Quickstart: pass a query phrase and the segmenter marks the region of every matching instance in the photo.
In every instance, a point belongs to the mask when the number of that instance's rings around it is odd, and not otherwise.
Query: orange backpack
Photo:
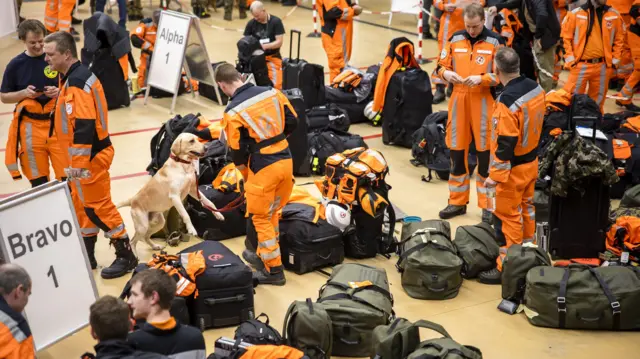
[[[612,225],[606,236],[606,248],[610,251],[618,256],[621,256],[622,252],[628,252],[636,257],[640,257],[640,218],[633,216],[622,216],[617,218],[615,224]]]
[[[147,263],[150,269],[156,269],[163,270],[173,278],[177,282],[176,291],[176,296],[188,297],[195,293],[196,298],[198,293],[195,282],[195,278],[205,270],[206,266],[202,250],[194,252],[181,254],[180,256],[174,255],[170,255],[163,251],[158,254],[153,254],[152,258]]]
[[[352,92],[354,88],[357,88],[362,80],[363,75],[356,70],[347,68],[334,78],[331,87],[335,88],[339,88],[347,92]]]
[[[618,139],[612,139],[613,150],[614,160],[613,162],[617,173],[619,177],[623,177],[626,173],[626,169],[627,161],[631,156],[631,148],[634,146],[630,144],[626,140]]]

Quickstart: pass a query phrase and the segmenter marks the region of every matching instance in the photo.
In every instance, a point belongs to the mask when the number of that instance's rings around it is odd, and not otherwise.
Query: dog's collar
[[[170,154],[170,158],[177,162],[183,163],[186,164],[191,164],[191,162],[189,161],[184,160],[178,157],[173,154]]]

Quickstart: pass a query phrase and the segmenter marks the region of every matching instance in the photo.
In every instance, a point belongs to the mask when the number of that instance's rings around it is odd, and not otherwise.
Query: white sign
[[[420,7],[420,0],[391,0],[391,12],[397,12],[411,14],[419,14],[421,10]]]
[[[80,231],[67,183],[53,181],[0,201],[0,249],[6,262],[18,264],[27,270],[32,280],[32,293],[24,312],[33,336],[36,350],[40,351],[84,327],[89,323],[89,307],[99,297]]]

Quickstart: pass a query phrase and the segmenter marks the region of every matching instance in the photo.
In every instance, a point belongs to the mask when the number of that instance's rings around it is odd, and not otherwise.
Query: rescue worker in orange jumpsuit
[[[329,71],[329,82],[332,83],[334,78],[341,72],[348,63],[350,59],[352,46],[353,26],[353,17],[361,14],[362,8],[356,4],[352,4],[352,0],[317,0],[316,5],[321,26],[322,45],[327,55]]]
[[[516,35],[518,35],[522,28],[522,24],[518,18],[517,14],[513,11],[505,8],[498,13],[494,19],[493,27],[493,31],[501,35],[505,41],[506,46],[512,47],[513,42]]]
[[[611,88],[620,88],[632,74],[634,67],[633,59],[630,47],[627,41],[628,36],[627,34],[631,21],[630,10],[634,1],[635,0],[607,0],[606,4],[618,11],[624,23],[624,46],[619,66],[618,65],[609,86]]]
[[[26,51],[22,53],[10,61],[5,70],[0,91],[0,100],[4,103],[17,103],[9,129],[5,155],[5,164],[14,180],[21,180],[23,175],[28,179],[33,187],[49,182],[50,162],[54,169],[56,180],[66,180],[64,170],[67,166],[67,157],[60,147],[55,136],[50,136],[50,132],[52,119],[51,115],[58,92],[58,73],[52,70],[45,60],[45,55],[43,51],[43,43],[46,30],[41,21],[29,19],[21,23],[18,28],[18,36],[25,43]]]
[[[448,125],[446,131],[446,143],[450,150],[449,205],[439,213],[440,218],[447,219],[466,213],[466,206],[469,202],[470,188],[470,179],[467,160],[470,143],[474,140],[478,161],[478,171],[476,175],[478,206],[483,209],[482,220],[491,223],[491,213],[487,211],[487,200],[484,182],[488,175],[490,140],[490,121],[489,112],[493,106],[494,100],[491,87],[499,84],[493,69],[495,52],[505,44],[501,36],[485,28],[485,14],[481,4],[473,3],[465,7],[463,14],[466,29],[453,34],[440,56],[436,71],[439,77],[455,86],[448,107]]]
[[[604,0],[591,0],[567,14],[562,25],[562,35],[565,53],[564,61],[566,68],[570,69],[570,74],[567,82],[564,87],[565,91],[576,94],[585,92],[603,108],[607,93],[609,80],[612,76],[614,68],[619,66],[624,44],[624,27],[622,18],[616,10],[606,5]]]
[[[440,54],[446,49],[448,41],[453,34],[465,28],[463,17],[463,8],[470,3],[468,0],[435,0],[434,7],[442,12],[438,34],[438,49]],[[442,102],[446,99],[445,90],[447,83],[443,80],[434,72],[432,75],[432,82],[436,84],[436,88],[433,99],[433,103],[437,104]],[[472,0],[484,6],[486,0]],[[452,84],[449,84],[449,97],[451,94]]]
[[[74,37],[75,41],[80,41],[79,34],[72,26],[72,14],[77,0],[46,0],[45,15],[45,20],[44,24],[49,34],[58,31],[70,32]]]
[[[7,359],[30,359],[35,358],[35,348],[32,334],[28,323],[22,314],[28,302],[32,286],[32,281],[25,269],[15,264],[0,264],[0,358]]]
[[[487,190],[495,193],[495,206],[493,210],[493,219],[497,240],[501,245],[500,255],[497,261],[497,268],[480,273],[478,278],[481,282],[489,284],[500,284],[502,260],[506,254],[507,248],[514,244],[520,244],[534,241],[535,225],[535,208],[533,204],[534,188],[538,173],[538,145],[546,109],[545,102],[545,91],[537,82],[520,74],[519,55],[511,48],[500,48],[495,56],[496,66],[496,73],[504,87],[493,108],[491,128],[491,157],[489,175],[485,183]]]
[[[146,81],[148,73],[149,64],[150,65],[156,39],[158,22],[159,22],[160,10],[155,10],[153,13],[153,18],[147,18],[142,20],[139,24],[134,33],[131,34],[131,42],[134,47],[141,49],[141,55],[138,70],[138,77],[137,79],[138,85],[141,90],[146,88]]]
[[[274,88],[281,90],[283,78],[282,69],[282,57],[280,51],[282,45],[285,32],[284,26],[281,19],[276,16],[269,14],[264,7],[263,2],[256,1],[251,4],[250,11],[254,18],[247,23],[244,32],[244,36],[252,36],[258,39],[265,53],[266,60],[269,78],[273,84]]]
[[[640,107],[632,103],[636,85],[640,82],[640,0],[636,0],[630,10],[630,25],[627,30],[627,42],[630,49],[633,60],[633,71],[627,80],[619,95],[620,96],[628,99],[616,100],[616,104],[625,108],[630,111],[640,113]]]
[[[554,0],[553,3],[559,23],[562,24],[567,13],[567,12],[571,10],[572,4],[576,4],[577,0]],[[553,78],[555,88],[559,80],[559,76],[563,69],[562,62],[564,51],[561,40],[556,49],[555,64]]]
[[[111,199],[109,169],[113,160],[114,152],[108,130],[108,120],[107,103],[101,83],[91,71],[78,60],[76,46],[72,36],[65,32],[57,32],[47,36],[44,41],[44,49],[47,61],[53,70],[57,71],[63,75],[59,85],[60,91],[54,110],[54,130],[63,151],[68,154],[69,167],[65,170],[69,178],[74,206],[91,264],[94,270],[97,266],[93,251],[100,229],[115,248],[117,258],[110,266],[102,269],[101,276],[106,279],[121,277],[136,267],[138,261],[131,249],[128,236],[122,218]]]
[[[245,179],[246,211],[249,219],[247,233],[256,235],[258,243],[250,243],[256,247],[242,253],[243,257],[255,268],[254,277],[260,284],[284,285],[286,281],[279,244],[279,220],[282,209],[290,197],[294,183],[292,158],[286,138],[297,127],[297,114],[284,94],[275,88],[256,86],[250,83],[244,84],[240,73],[230,64],[224,64],[217,68],[215,80],[223,92],[229,96],[230,100],[223,117],[223,129],[227,145],[234,162]]]

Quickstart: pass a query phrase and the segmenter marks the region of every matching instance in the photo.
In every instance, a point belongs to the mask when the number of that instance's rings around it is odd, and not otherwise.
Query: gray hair
[[[31,288],[31,280],[29,275],[25,269],[20,266],[16,264],[4,264],[0,266],[0,295],[7,295],[17,288],[22,285],[25,290]]]
[[[250,9],[251,13],[253,13],[256,11],[263,10],[264,8],[264,4],[260,1],[255,1],[251,4]]]
[[[495,57],[496,66],[500,71],[506,74],[518,74],[520,71],[520,61],[519,56],[516,51],[509,47],[502,47],[497,50]]]

